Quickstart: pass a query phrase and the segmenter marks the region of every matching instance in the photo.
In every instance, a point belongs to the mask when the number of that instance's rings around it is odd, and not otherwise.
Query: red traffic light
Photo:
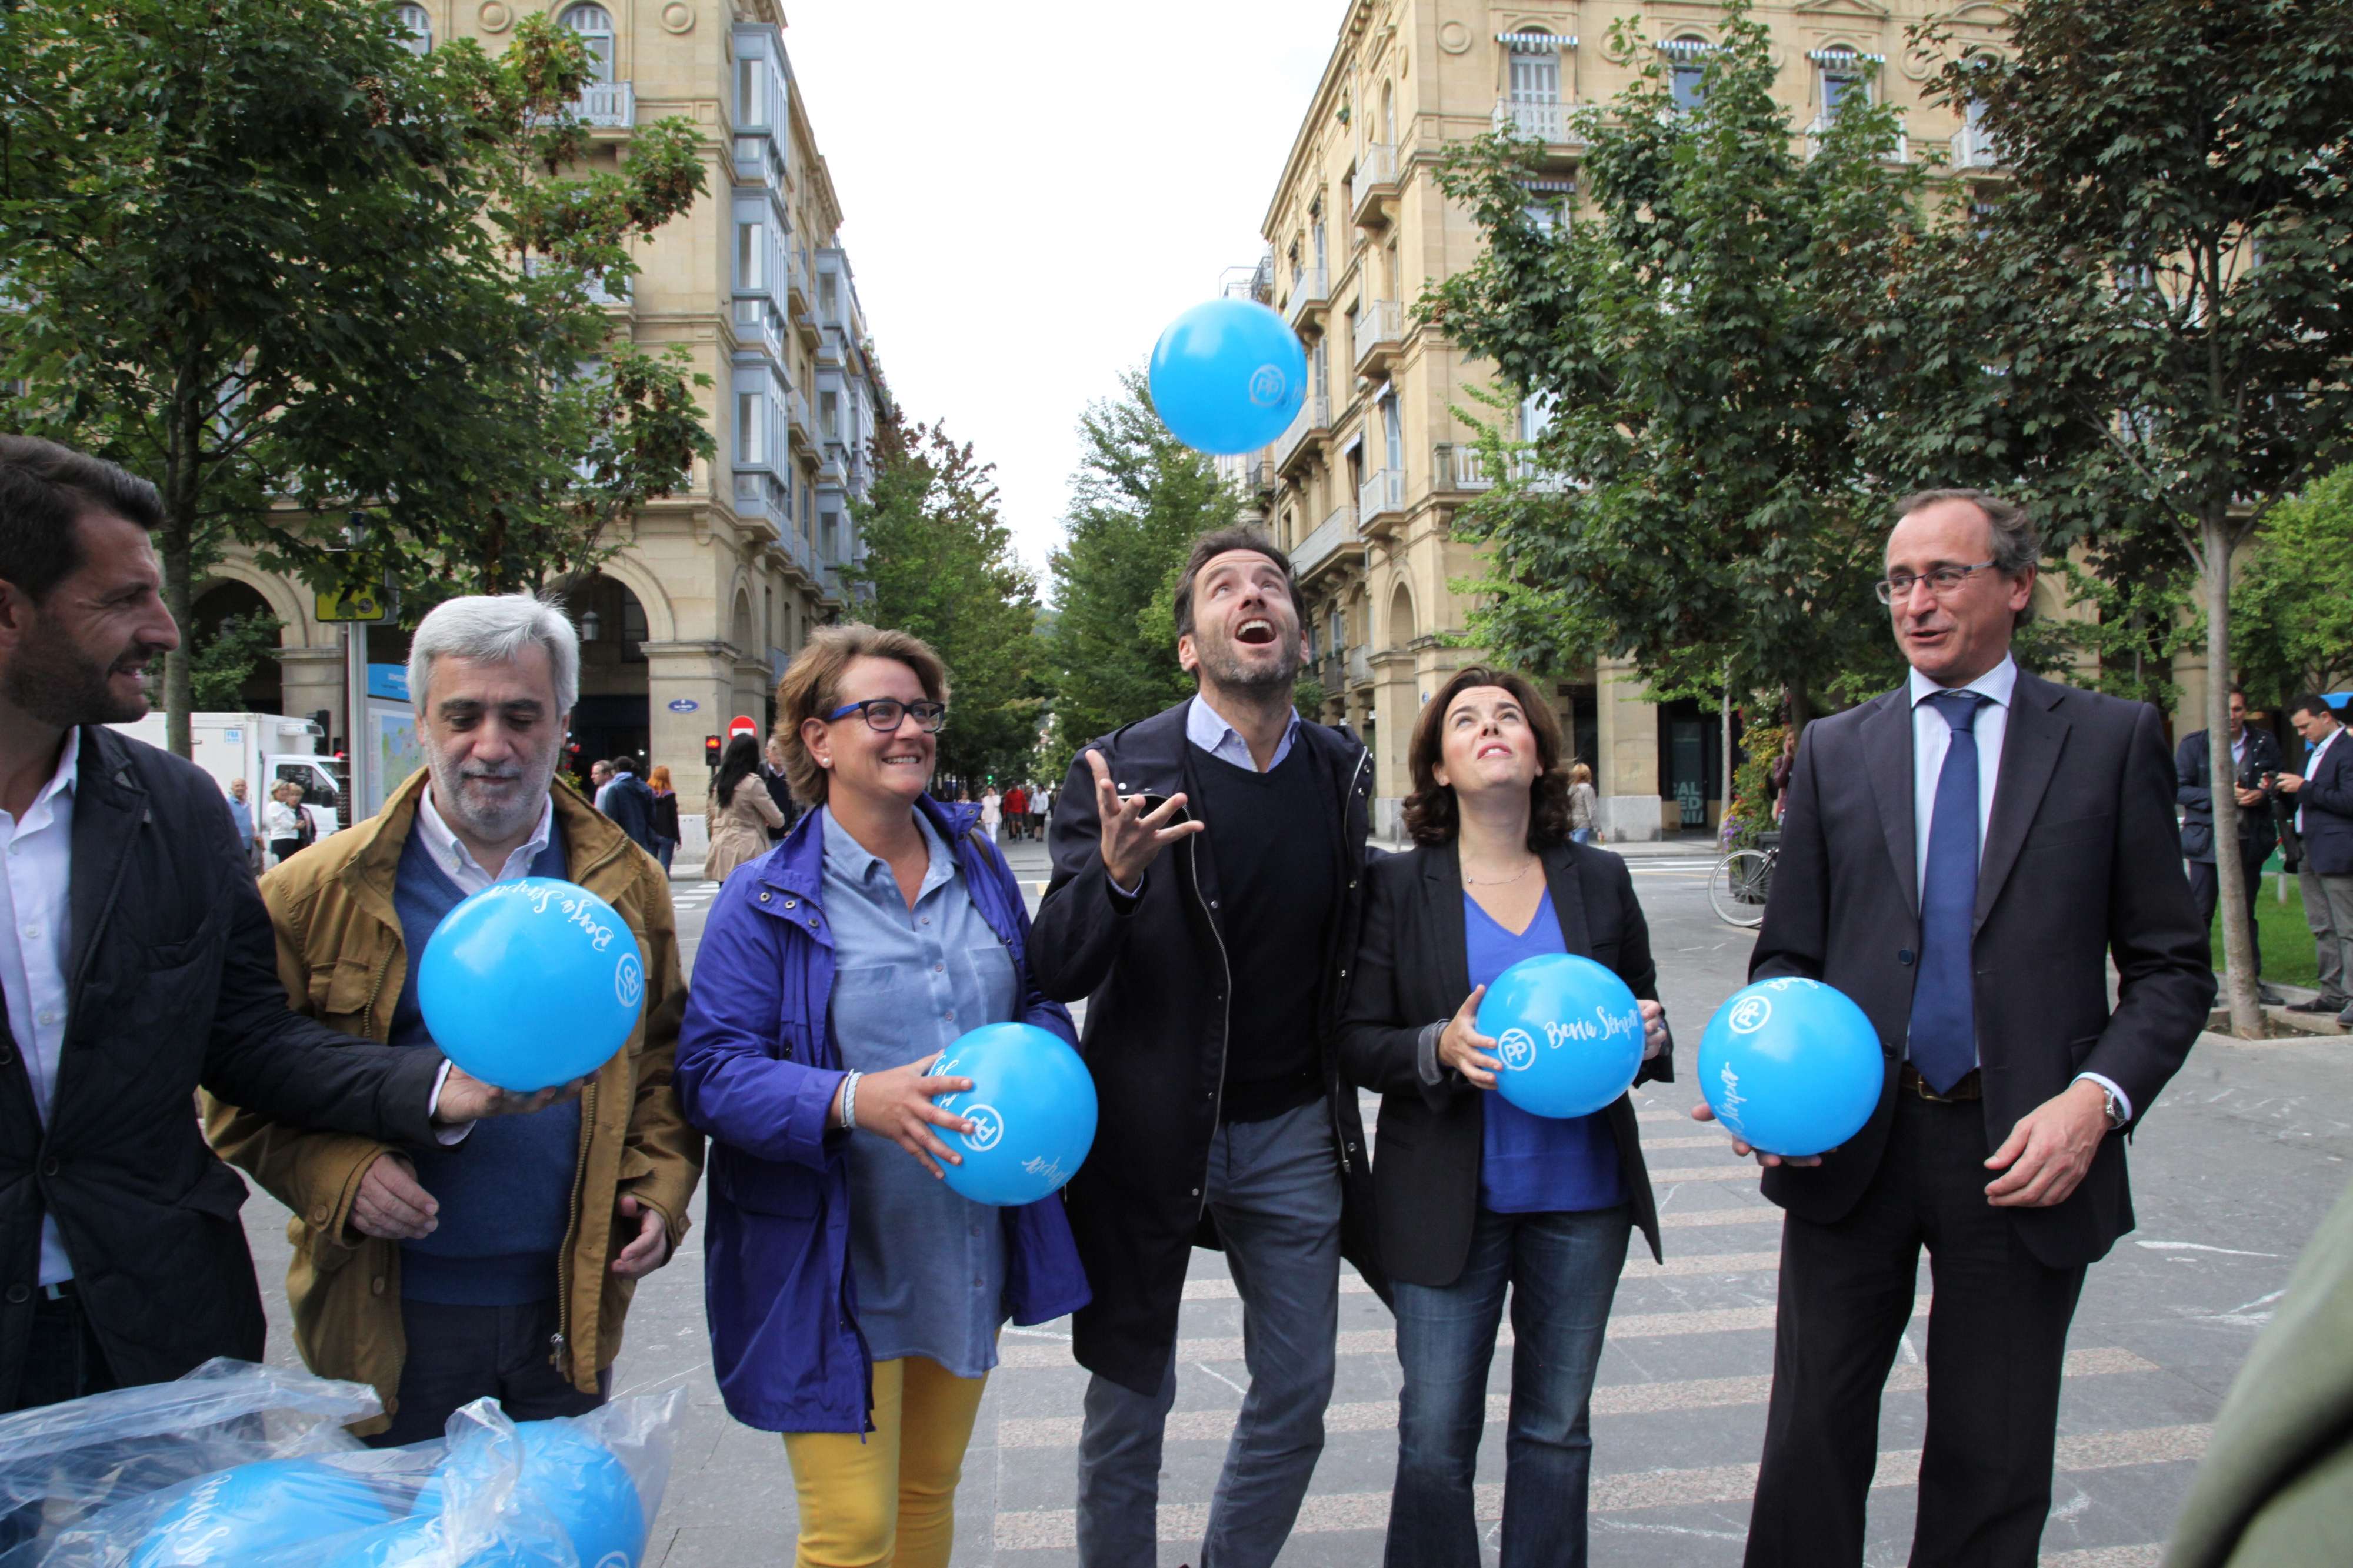
[[[722,742],[720,736],[714,735],[706,735],[705,743],[706,766],[716,769],[721,763]]]

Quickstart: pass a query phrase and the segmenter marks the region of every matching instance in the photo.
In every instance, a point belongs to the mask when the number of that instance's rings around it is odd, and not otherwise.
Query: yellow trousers
[[[873,1431],[865,1435],[823,1432],[785,1434],[784,1440],[797,1494],[800,1522],[795,1568],[947,1568],[953,1543],[955,1495],[987,1379],[956,1377],[928,1358],[913,1357],[873,1363]]]

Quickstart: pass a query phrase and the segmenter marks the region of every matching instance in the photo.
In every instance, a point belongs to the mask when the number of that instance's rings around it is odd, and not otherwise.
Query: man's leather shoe
[[[2324,998],[2316,998],[2312,1000],[2288,1005],[2285,1010],[2296,1014],[2314,1015],[2336,1012],[2344,1007],[2346,1004]]]
[[[2341,1026],[2353,1030],[2353,1005],[2348,1005],[2345,1010],[2337,1016],[2337,1022]]]
[[[2257,996],[2260,1004],[2265,1005],[2281,1005],[2284,1004],[2284,997],[2272,987],[2259,984],[2257,987]]]

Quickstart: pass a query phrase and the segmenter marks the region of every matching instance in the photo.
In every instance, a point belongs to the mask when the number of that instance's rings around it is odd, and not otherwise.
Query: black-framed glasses
[[[878,731],[888,733],[898,730],[904,716],[912,716],[922,730],[935,733],[944,728],[947,713],[946,704],[936,700],[922,700],[910,703],[888,698],[869,700],[843,704],[826,716],[828,721],[838,721],[854,713],[861,713],[869,726]]]
[[[1989,561],[1968,565],[1941,564],[1920,575],[1906,572],[1893,572],[1873,585],[1881,604],[1887,605],[1909,596],[1915,585],[1925,581],[1936,598],[1951,596],[1973,574],[1993,567],[1995,563]]]

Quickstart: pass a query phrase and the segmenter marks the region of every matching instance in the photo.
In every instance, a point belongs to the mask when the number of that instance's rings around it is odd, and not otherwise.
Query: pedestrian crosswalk
[[[1590,1505],[1597,1561],[1618,1560],[1602,1546],[1610,1537],[1678,1542],[1674,1560],[1700,1567],[1737,1563],[1770,1384],[1780,1212],[1755,1194],[1755,1165],[1731,1157],[1717,1130],[1694,1127],[1670,1090],[1646,1097],[1638,1112],[1655,1162],[1672,1150],[1724,1151],[1713,1163],[1654,1167],[1668,1260],[1655,1263],[1637,1237],[1622,1274],[1592,1410],[1596,1445]],[[2117,1504],[2094,1527],[2081,1517],[2087,1497],[2177,1496],[2210,1438],[2204,1406],[2105,1422],[2069,1417],[2140,1407],[2173,1376],[2146,1350],[2105,1339],[2070,1350],[2057,1467],[2072,1524],[2053,1527],[2042,1568],[2158,1568],[2168,1510]],[[1074,1470],[1082,1422],[1073,1396],[1082,1383],[1064,1321],[1007,1332],[975,1449],[990,1454],[992,1521],[955,1560],[1008,1568],[1066,1568],[1076,1562]],[[1309,1568],[1377,1561],[1389,1505],[1398,1414],[1394,1330],[1360,1278],[1344,1272],[1339,1373],[1316,1480],[1280,1564]],[[1172,1561],[1202,1538],[1209,1496],[1248,1380],[1239,1295],[1215,1254],[1201,1253],[1187,1282],[1180,1327],[1178,1405],[1168,1419],[1158,1531]],[[1874,1479],[1873,1519],[1907,1531],[1922,1435],[1927,1292],[1924,1288],[1886,1391],[1882,1451]],[[1514,1330],[1506,1313],[1490,1375],[1476,1510],[1492,1563],[1502,1505],[1502,1436],[1509,1408]]]

